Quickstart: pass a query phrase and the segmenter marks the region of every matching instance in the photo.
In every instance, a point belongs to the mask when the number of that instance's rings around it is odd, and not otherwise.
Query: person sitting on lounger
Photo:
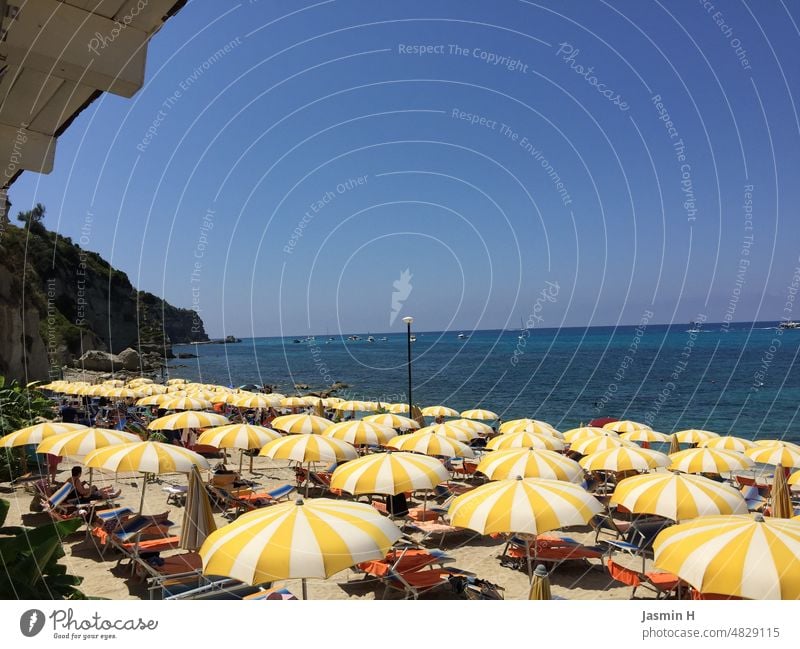
[[[119,492],[114,492],[112,487],[106,487],[101,490],[95,485],[89,486],[86,482],[81,480],[82,471],[82,467],[78,466],[73,466],[70,479],[68,480],[72,485],[74,490],[78,497],[79,504],[85,504],[93,500],[114,498],[119,495]]]

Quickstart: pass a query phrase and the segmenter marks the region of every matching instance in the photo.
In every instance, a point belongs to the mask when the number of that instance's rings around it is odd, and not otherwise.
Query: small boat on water
[[[303,342],[299,339],[295,339],[294,338],[293,343],[300,343]]]
[[[375,342],[375,340],[373,336],[369,335],[367,339],[368,344],[369,343],[371,343]]]
[[[468,337],[462,332],[461,332],[456,336],[460,339],[465,339]]]
[[[700,333],[701,331],[701,324],[695,321],[693,321],[688,324],[690,328],[686,330],[688,334],[689,333]]]
[[[416,342],[416,335],[412,334],[411,334],[410,339],[411,343]]]
[[[779,323],[778,328],[786,330],[791,329],[800,329],[800,322],[794,321],[783,321]]]
[[[385,336],[384,336],[380,338],[380,341],[388,341],[388,338]]]
[[[347,339],[351,341],[356,341],[360,340],[360,336],[356,335],[349,335]]]

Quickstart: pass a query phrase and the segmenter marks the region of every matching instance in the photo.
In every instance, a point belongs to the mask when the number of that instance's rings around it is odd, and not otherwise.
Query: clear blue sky
[[[198,306],[210,334],[241,336],[402,330],[401,316],[413,313],[421,330],[517,327],[535,311],[537,326],[633,324],[650,308],[653,322],[687,322],[701,314],[709,320],[781,319],[794,269],[800,265],[799,7],[781,2],[545,2],[241,2],[193,0],[159,32],[149,46],[145,87],[131,100],[105,95],[78,118],[57,144],[55,172],[47,176],[26,173],[11,189],[14,210],[45,203],[48,227],[78,240],[83,232],[94,249],[128,274],[134,284],[181,306]],[[412,276],[398,291],[397,316],[390,328],[394,285],[407,268]],[[747,185],[753,185],[751,216],[743,208]]]

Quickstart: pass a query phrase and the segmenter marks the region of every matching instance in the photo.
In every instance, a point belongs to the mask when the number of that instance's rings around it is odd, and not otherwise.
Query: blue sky
[[[420,330],[516,327],[536,311],[540,327],[636,323],[648,309],[654,322],[780,319],[800,250],[797,177],[800,166],[798,10],[780,2],[579,2],[244,2],[240,4],[193,0],[153,38],[148,53],[146,84],[132,100],[105,95],[79,117],[58,143],[55,170],[48,176],[25,173],[9,192],[15,211],[41,201],[49,209],[45,225],[77,240],[82,235],[140,288],[162,295],[175,305],[199,308],[210,334],[247,336],[402,330],[401,316],[412,313]],[[392,321],[392,295],[408,293]],[[546,304],[536,308],[543,289],[556,284]]]

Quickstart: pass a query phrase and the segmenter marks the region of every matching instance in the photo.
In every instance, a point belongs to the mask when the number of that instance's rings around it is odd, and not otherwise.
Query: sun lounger
[[[405,571],[390,570],[382,580],[385,586],[384,598],[390,589],[401,591],[406,599],[417,599],[424,593],[446,586],[453,590],[453,579],[474,578],[475,574],[455,568],[425,568],[417,570]]]
[[[392,571],[407,572],[429,568],[443,567],[448,563],[455,562],[454,558],[441,551],[422,548],[408,547],[404,548],[391,550],[384,559],[364,562],[354,567],[352,571],[368,576],[380,578],[384,577]]]
[[[433,521],[418,521],[406,520],[403,527],[409,530],[424,533],[420,543],[424,543],[430,538],[438,534],[440,537],[439,544],[440,548],[446,536],[453,534],[465,533],[477,537],[477,533],[469,529],[453,526],[441,519]]]
[[[198,552],[186,552],[162,558],[160,554],[140,555],[134,558],[134,575],[148,582],[148,588],[152,598],[157,589],[163,590],[162,584],[169,582],[174,584],[179,582],[199,584],[203,579],[202,572],[202,560]]]
[[[178,507],[186,505],[185,504],[188,491],[188,486],[184,485],[168,485],[162,487],[162,491],[167,492],[167,505],[172,504]]]
[[[544,562],[553,563],[551,571],[566,561],[580,561],[587,562],[591,559],[595,559],[601,562],[605,551],[601,546],[587,546],[567,537],[561,537],[553,535],[541,535],[526,543],[524,538],[513,536],[509,539],[502,553],[499,557],[501,564],[508,565],[521,569],[527,569],[530,556],[531,562]]]
[[[224,516],[234,519],[243,513],[257,509],[285,498],[295,491],[295,486],[286,484],[266,492],[247,492],[236,494],[220,487],[211,485],[206,486],[213,503],[221,508]]]
[[[666,598],[677,593],[682,583],[680,578],[670,573],[653,571],[641,572],[618,564],[609,557],[606,564],[607,571],[613,580],[632,587],[630,599],[634,598],[637,588],[642,587],[648,588],[655,592],[657,599]]]

